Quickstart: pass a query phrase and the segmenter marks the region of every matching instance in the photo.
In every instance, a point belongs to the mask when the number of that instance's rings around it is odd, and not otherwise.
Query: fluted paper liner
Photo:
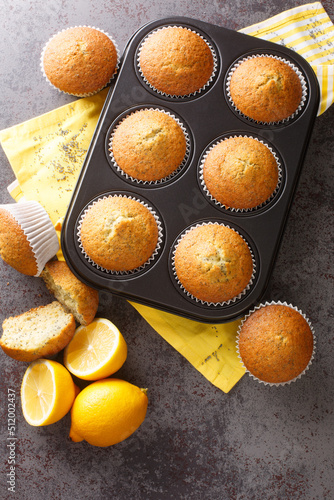
[[[229,72],[226,83],[226,91],[228,99],[234,110],[241,116],[251,122],[266,126],[271,125],[276,125],[288,122],[300,113],[305,104],[307,97],[307,88],[306,81],[302,73],[297,66],[290,61],[282,57],[271,54],[265,53],[261,53],[245,57],[236,62],[236,63]],[[230,82],[233,74],[236,69],[245,61],[256,57],[270,57],[276,59],[285,63],[289,65],[295,72],[299,78],[301,83],[302,89],[302,95],[300,103],[295,112],[288,117],[282,120],[271,122],[266,122],[258,121],[242,113],[234,103],[230,93]]]
[[[190,150],[190,140],[189,135],[186,128],[182,122],[173,114],[168,111],[158,108],[141,108],[132,112],[128,114],[119,121],[115,127],[110,137],[109,144],[109,156],[112,163],[117,172],[126,178],[126,179],[139,184],[148,185],[155,185],[163,183],[171,179],[180,173],[185,166],[189,158]],[[145,110],[154,111],[159,111],[168,115],[175,120],[180,127],[185,136],[186,142],[186,151],[183,160],[179,166],[172,172],[167,176],[158,180],[150,181],[138,179],[131,176],[125,172],[121,168],[116,161],[113,154],[112,147],[113,139],[117,129],[121,123],[131,115]]]
[[[47,41],[42,50],[40,60],[40,67],[44,77],[51,87],[55,89],[60,92],[78,97],[88,97],[96,94],[109,85],[117,73],[119,68],[120,61],[119,50],[117,44],[113,38],[108,33],[101,29],[92,26],[82,25],[77,26],[72,26],[64,29],[60,31],[55,34]],[[44,66],[43,61],[45,52],[49,43],[58,35],[68,30],[75,28],[90,28],[99,31],[105,35],[111,40],[115,47],[117,55],[117,60],[114,72],[112,76],[108,82],[102,87],[93,92],[81,94],[75,94],[63,91],[57,87],[53,84],[51,82],[48,78],[44,70]]]
[[[43,207],[36,201],[23,201],[14,204],[0,205],[0,208],[7,210],[15,219],[22,229],[29,242],[34,254],[38,271],[35,276],[39,276],[43,270],[46,263],[55,256],[59,249],[59,243],[57,234],[49,216]]]
[[[102,196],[95,200],[86,208],[81,216],[77,226],[77,236],[79,244],[79,247],[86,260],[95,268],[110,275],[125,276],[129,275],[130,276],[144,269],[150,265],[155,259],[161,247],[163,238],[163,234],[162,225],[160,220],[157,214],[152,207],[140,199],[135,197],[121,194],[112,194],[108,195]],[[108,198],[111,197],[122,197],[131,199],[136,201],[140,203],[150,211],[154,218],[157,224],[158,230],[158,239],[156,247],[153,253],[145,263],[138,267],[134,269],[130,270],[120,271],[110,270],[103,267],[94,262],[85,251],[82,244],[80,236],[81,234],[81,226],[86,214],[90,208],[92,206],[99,202],[99,200]]]
[[[251,310],[248,313],[244,318],[239,326],[237,334],[236,342],[236,346],[237,354],[241,362],[249,376],[255,380],[265,385],[274,386],[280,386],[289,385],[302,377],[310,367],[313,361],[315,353],[316,347],[316,339],[313,327],[310,321],[303,312],[293,305],[286,302],[276,301],[272,301],[270,302],[266,301],[266,302],[255,307]],[[264,381],[258,378],[251,373],[246,367],[243,363],[239,350],[239,339],[241,330],[243,325],[248,318],[256,311],[262,308],[271,305],[281,305],[289,307],[293,309],[299,313],[305,319],[309,326],[312,333],[313,339],[313,351],[310,359],[308,364],[304,370],[300,374],[294,378],[288,381],[284,382],[273,383]]]
[[[257,210],[263,207],[269,203],[276,195],[280,188],[282,180],[282,169],[281,164],[277,155],[273,150],[267,143],[262,140],[257,138],[250,135],[242,134],[236,134],[229,136],[227,136],[215,142],[205,151],[202,157],[199,168],[199,178],[201,186],[204,192],[208,198],[212,201],[219,207],[228,210],[232,212],[249,212]],[[272,154],[275,159],[277,165],[278,171],[278,180],[277,185],[275,189],[268,199],[263,202],[255,207],[244,209],[246,208],[236,208],[227,206],[223,203],[218,201],[210,192],[207,187],[205,182],[203,173],[204,167],[205,162],[207,157],[213,148],[225,140],[238,137],[242,137],[254,139],[266,146]]]
[[[252,250],[250,246],[244,237],[233,227],[227,224],[223,223],[207,221],[202,223],[195,224],[190,227],[186,230],[180,235],[175,243],[171,261],[172,269],[173,274],[176,282],[180,289],[180,290],[184,292],[186,296],[198,303],[209,306],[213,306],[217,307],[232,304],[241,299],[250,289],[254,281],[256,272],[256,264],[254,255]],[[175,253],[178,245],[184,236],[188,233],[193,229],[201,226],[208,225],[213,225],[211,224],[223,226],[233,230],[240,236],[247,245],[251,254],[253,266],[253,270],[252,275],[247,285],[242,292],[227,301],[217,302],[210,302],[199,299],[189,292],[187,290],[182,284],[178,278],[177,273],[175,267]]]

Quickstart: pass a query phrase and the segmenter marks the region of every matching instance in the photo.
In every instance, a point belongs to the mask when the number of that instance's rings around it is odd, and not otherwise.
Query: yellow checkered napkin
[[[44,206],[55,226],[64,216],[108,90],[104,90],[95,96],[77,100],[56,110],[0,132],[0,141],[18,180],[8,188],[16,201],[22,198],[37,200]],[[216,325],[203,324],[138,304],[132,304],[154,329],[212,383],[226,393],[238,382],[244,372],[236,353],[235,339],[239,321]],[[290,10],[250,28],[246,28],[243,32],[289,46],[303,55],[312,65],[319,79],[321,94],[320,114],[333,103],[333,25],[319,2]],[[58,258],[63,258],[60,252]]]

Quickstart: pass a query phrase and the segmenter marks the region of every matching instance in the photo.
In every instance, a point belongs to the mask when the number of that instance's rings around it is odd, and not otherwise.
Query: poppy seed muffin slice
[[[41,275],[48,289],[63,306],[69,312],[73,314],[78,323],[83,325],[87,325],[92,322],[97,312],[99,301],[99,295],[98,291],[81,282],[71,271],[66,262],[62,261],[54,260],[48,262],[42,272]]]
[[[3,332],[0,342],[0,346],[7,355],[17,360],[30,362],[41,357],[49,357],[55,355],[65,347],[73,337],[76,327],[75,320],[72,314],[66,312],[62,306],[57,300],[47,305],[34,308],[20,315],[5,319],[2,326]]]
[[[159,232],[158,226],[154,216],[150,210],[139,201],[127,197],[117,196],[111,196],[100,199],[89,207],[82,220],[80,231],[80,239],[84,253],[96,264],[109,271],[130,271],[138,268],[147,262],[152,256],[158,244]]]

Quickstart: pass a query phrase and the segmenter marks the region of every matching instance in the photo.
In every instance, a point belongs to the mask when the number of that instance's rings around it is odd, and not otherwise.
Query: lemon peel
[[[69,436],[75,443],[84,440],[94,446],[105,447],[116,444],[126,439],[135,432],[145,419],[148,405],[147,389],[142,389],[126,381],[114,378],[109,378],[94,382],[83,389],[76,398],[71,410],[71,427]]]

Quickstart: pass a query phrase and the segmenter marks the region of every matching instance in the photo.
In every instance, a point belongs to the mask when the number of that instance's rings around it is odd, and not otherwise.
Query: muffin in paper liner
[[[164,109],[149,107],[151,108],[141,108],[129,113],[118,122],[111,133],[109,141],[109,158],[113,166],[120,175],[124,176],[127,180],[143,185],[158,185],[168,181],[179,174],[187,164],[189,158],[191,145],[190,142],[190,138],[187,129],[180,119],[170,112]],[[153,111],[158,111],[165,114],[174,119],[179,126],[183,133],[185,138],[186,146],[185,154],[181,163],[168,175],[159,179],[153,180],[145,180],[134,177],[125,172],[119,165],[116,160],[113,153],[113,140],[117,129],[128,117],[146,110]]]
[[[46,263],[55,256],[59,249],[59,243],[56,231],[48,214],[39,202],[31,200],[32,201],[21,201],[18,203],[0,205],[0,209],[3,209],[9,212],[22,230],[28,241],[35,259],[37,268],[36,277],[40,275]]]
[[[146,269],[152,264],[157,257],[162,246],[163,238],[163,228],[159,216],[153,208],[141,199],[125,194],[112,194],[101,196],[88,205],[84,210],[79,219],[77,226],[77,236],[79,248],[86,261],[92,266],[98,270],[110,275],[125,277],[133,275]],[[108,269],[96,263],[86,252],[81,240],[81,228],[85,217],[90,208],[95,205],[101,200],[107,199],[112,197],[127,198],[138,202],[150,211],[157,225],[158,235],[156,246],[153,252],[146,262],[139,266],[130,270],[116,270]]]
[[[202,35],[194,29],[192,29],[189,27],[181,25],[171,25],[167,26],[163,26],[155,29],[146,35],[140,44],[138,49],[137,56],[137,68],[140,75],[143,81],[151,90],[160,95],[172,98],[178,99],[182,99],[198,95],[209,87],[214,79],[217,72],[218,62],[217,55],[215,50],[211,43]],[[207,80],[204,85],[197,89],[191,92],[184,94],[173,94],[160,90],[151,84],[145,76],[140,64],[140,58],[142,49],[146,41],[151,37],[157,33],[163,30],[167,30],[170,28],[182,28],[188,30],[188,31],[197,35],[205,42],[210,50],[212,56],[213,62],[213,66],[212,71],[210,76]]]
[[[251,247],[244,237],[233,227],[225,223],[214,221],[207,221],[195,224],[186,229],[177,239],[174,245],[171,257],[171,267],[173,276],[178,289],[184,293],[186,297],[198,304],[214,307],[220,307],[232,304],[243,298],[252,287],[256,274],[256,261]],[[250,253],[252,265],[252,272],[247,284],[243,290],[239,293],[228,300],[218,302],[214,302],[200,299],[188,291],[179,279],[175,266],[175,255],[177,248],[183,237],[196,228],[208,225],[216,225],[225,227],[234,231],[243,241],[247,246]]]
[[[316,339],[313,327],[310,321],[303,312],[296,307],[286,302],[276,301],[267,302],[264,303],[257,306],[253,309],[249,311],[242,321],[238,329],[236,341],[236,347],[238,356],[247,373],[255,380],[265,385],[274,386],[279,386],[288,385],[302,377],[310,367],[314,358],[316,347]],[[312,352],[305,357],[309,358],[307,363],[303,362],[305,366],[296,371],[295,376],[294,376],[288,380],[273,382],[274,381],[263,380],[252,373],[243,360],[240,350],[239,342],[242,329],[245,323],[253,314],[262,309],[269,306],[281,306],[290,308],[299,314],[302,321],[302,325],[307,326],[307,331],[309,335],[308,341],[312,340]],[[281,331],[275,331],[276,343],[279,339],[282,343],[287,342],[284,337],[285,333],[281,326]],[[267,359],[267,353],[263,353],[260,346],[257,351],[262,360],[262,362]],[[279,369],[281,369],[283,364],[283,359],[277,360],[280,361],[279,365]],[[263,369],[271,369],[267,362]],[[276,352],[279,350],[275,343]],[[306,345],[306,339],[302,344]],[[270,376],[266,378],[272,378],[272,374]],[[263,350],[265,346],[264,343],[262,348]],[[272,343],[275,339],[271,339]],[[285,378],[281,374],[281,378]],[[257,349],[254,346],[254,351]],[[300,319],[297,315],[296,318]],[[289,359],[292,363],[294,362]]]
[[[200,161],[198,174],[201,187],[206,196],[218,207],[233,212],[249,212],[257,210],[267,205],[276,195],[281,187],[282,179],[282,166],[278,156],[269,144],[258,138],[251,135],[241,134],[235,134],[233,135],[228,135],[216,141],[207,149],[205,151]],[[204,179],[204,168],[205,162],[210,152],[218,145],[222,142],[229,139],[241,137],[253,139],[261,143],[266,146],[273,156],[276,162],[278,174],[278,180],[275,188],[271,194],[266,200],[259,204],[250,208],[240,208],[229,206],[218,200],[212,195],[207,186]]]
[[[286,123],[296,117],[300,113],[304,106],[306,101],[308,92],[307,87],[306,81],[301,71],[297,66],[287,59],[283,57],[272,54],[264,53],[259,53],[247,56],[237,61],[232,67],[229,72],[227,76],[226,83],[226,92],[228,100],[232,107],[240,116],[253,123],[261,125],[278,125]],[[238,67],[245,61],[259,57],[272,58],[280,61],[288,65],[295,72],[299,79],[301,84],[302,93],[300,102],[298,106],[294,112],[289,116],[283,119],[275,121],[260,121],[248,116],[241,111],[234,102],[230,90],[230,85],[233,74]]]
[[[64,29],[54,34],[45,44],[42,50],[40,60],[40,67],[44,77],[51,87],[57,90],[66,94],[71,95],[78,97],[88,97],[94,95],[110,84],[114,78],[117,73],[119,68],[120,60],[119,50],[117,44],[111,35],[110,35],[105,31],[99,28],[93,26],[83,25],[73,26]],[[48,46],[51,41],[60,34],[72,29],[77,28],[89,28],[100,32],[107,36],[113,44],[116,51],[116,56],[117,58],[115,67],[114,72],[108,82],[104,84],[99,88],[91,92],[81,93],[73,93],[63,90],[59,88],[51,82],[45,72],[44,67],[44,56]]]

